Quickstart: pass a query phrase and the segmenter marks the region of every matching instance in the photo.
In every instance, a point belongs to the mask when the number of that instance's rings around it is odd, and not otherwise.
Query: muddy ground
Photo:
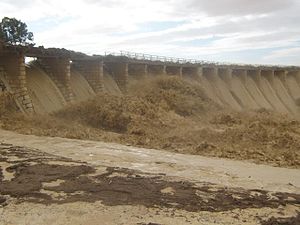
[[[30,149],[2,144],[0,147],[1,161],[5,163],[6,167],[4,173],[12,173],[14,177],[9,180],[2,180],[6,177],[1,176],[0,192],[2,196],[6,195],[17,198],[20,202],[24,201],[35,202],[46,204],[51,204],[55,203],[60,204],[81,201],[92,202],[101,201],[103,204],[111,206],[118,205],[142,205],[148,207],[167,207],[194,212],[199,211],[206,211],[215,212],[226,211],[235,209],[258,208],[266,207],[277,208],[282,205],[300,203],[300,195],[289,193],[272,193],[261,190],[249,190],[219,187],[214,184],[206,183],[198,183],[197,186],[189,182],[182,181],[178,182],[174,181],[168,181],[165,175],[147,174],[124,168],[107,167],[105,173],[97,174],[95,168],[84,163],[78,162],[68,159],[38,152]],[[60,181],[57,186],[48,186],[44,184],[58,181]],[[52,196],[63,192],[66,195],[57,198]],[[41,193],[42,189],[46,191],[53,192],[53,194]],[[4,201],[2,205],[7,204]]]
[[[79,155],[72,159],[63,155],[59,156],[28,147],[23,147],[2,143],[0,147],[1,158],[0,162],[1,170],[0,197],[1,201],[0,220],[4,224],[24,224],[29,218],[33,219],[37,216],[36,225],[42,219],[48,224],[63,224],[67,220],[72,224],[80,224],[77,216],[71,216],[77,212],[86,215],[95,214],[99,207],[106,212],[110,211],[110,218],[104,224],[170,224],[174,223],[181,224],[297,224],[299,220],[300,194],[299,186],[293,191],[276,191],[263,188],[251,188],[228,186],[206,180],[198,181],[176,176],[171,176],[163,171],[159,173],[147,172],[143,170],[123,167],[109,167],[106,163],[102,164],[97,160],[92,160],[93,163],[85,162],[77,159],[84,158]],[[56,214],[60,206],[64,207],[65,214],[58,216],[59,220],[55,220]],[[88,212],[81,212],[86,205],[90,207]],[[41,139],[40,141],[32,139],[32,143],[39,143],[44,146]],[[69,140],[65,139],[61,144],[66,146]],[[103,214],[99,213],[99,218],[106,218]],[[54,146],[49,138],[49,147]],[[23,218],[24,207],[27,213]],[[93,158],[92,154],[89,150],[89,157]],[[91,224],[99,224],[91,220]],[[82,143],[83,147],[89,143]],[[120,156],[120,161],[125,156]],[[30,135],[26,139],[31,140]],[[49,211],[45,215],[45,210]]]

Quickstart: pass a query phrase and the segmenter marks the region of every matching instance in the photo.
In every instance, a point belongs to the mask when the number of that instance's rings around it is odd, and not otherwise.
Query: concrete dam
[[[201,83],[208,97],[221,106],[238,111],[265,109],[272,110],[284,114],[288,114],[296,118],[300,118],[300,67],[263,66],[208,63],[175,59],[162,58],[135,54],[127,55],[89,56],[84,54],[63,49],[47,49],[39,47],[8,46],[0,43],[0,82],[2,91],[6,90],[12,94],[20,110],[25,113],[50,113],[58,110],[69,104],[86,100],[100,93],[105,92],[118,95],[126,93],[130,79],[142,79],[158,75],[165,76],[178,76],[191,81]],[[36,60],[29,64],[25,64],[25,57],[32,57]]]

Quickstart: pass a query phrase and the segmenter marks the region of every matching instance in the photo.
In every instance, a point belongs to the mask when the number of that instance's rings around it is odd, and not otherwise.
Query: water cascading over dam
[[[6,84],[7,88],[14,96],[22,111],[30,113],[50,113],[58,110],[69,104],[86,100],[104,92],[116,95],[121,95],[126,93],[128,85],[131,81],[145,79],[156,75],[167,76],[178,76],[191,81],[200,83],[208,97],[221,106],[237,111],[256,110],[263,108],[284,114],[288,114],[296,118],[300,119],[300,68],[296,67],[263,66],[241,65],[228,65],[174,61],[145,59],[120,56],[91,56],[60,49],[49,49],[4,46],[0,47],[0,70],[2,82]],[[36,62],[25,65],[24,56],[37,57]]]

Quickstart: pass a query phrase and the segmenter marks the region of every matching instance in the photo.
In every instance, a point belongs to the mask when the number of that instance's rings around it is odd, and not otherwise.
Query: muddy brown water
[[[172,208],[195,212],[199,211],[220,212],[236,209],[257,208],[267,207],[274,208],[288,204],[300,205],[300,195],[289,193],[271,192],[260,190],[247,190],[240,188],[233,188],[221,187],[211,183],[201,182],[195,184],[191,182],[183,181],[175,181],[171,179],[163,174],[150,174],[135,170],[115,167],[107,167],[103,173],[97,174],[95,168],[85,163],[40,152],[32,149],[10,145],[0,145],[0,154],[5,157],[3,160],[12,165],[6,168],[6,172],[14,173],[14,178],[10,180],[6,180],[1,169],[0,198],[0,204],[5,205],[5,196],[9,196],[16,199],[20,202],[30,202],[46,204],[61,204],[81,201],[82,202],[93,202],[100,201],[105,205],[111,206],[124,205],[141,205],[153,208]],[[56,185],[45,186],[44,184],[59,180],[63,181]],[[65,193],[57,199],[54,194]]]
[[[140,223],[137,225],[161,225],[163,224],[151,223],[146,223],[148,224],[144,223]]]
[[[263,220],[261,221],[261,225],[299,225],[300,223],[300,212],[298,212],[298,215],[294,217],[280,218],[278,218],[272,217],[267,220]]]

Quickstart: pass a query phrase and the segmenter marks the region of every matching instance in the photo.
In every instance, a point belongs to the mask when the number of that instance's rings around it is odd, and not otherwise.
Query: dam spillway
[[[300,68],[296,67],[261,66],[227,64],[229,65],[179,61],[167,61],[133,58],[121,56],[87,56],[81,53],[75,53],[70,51],[57,49],[48,49],[2,46],[0,50],[0,72],[1,78],[15,98],[22,111],[30,113],[50,113],[58,110],[69,104],[86,100],[93,97],[99,93],[105,92],[117,95],[125,94],[131,80],[140,80],[157,75],[164,76],[177,76],[187,80],[200,83],[208,97],[213,101],[223,107],[237,111],[256,110],[263,108],[284,114],[288,114],[296,118],[300,118]],[[35,57],[37,62],[27,65],[25,64],[25,56]]]

